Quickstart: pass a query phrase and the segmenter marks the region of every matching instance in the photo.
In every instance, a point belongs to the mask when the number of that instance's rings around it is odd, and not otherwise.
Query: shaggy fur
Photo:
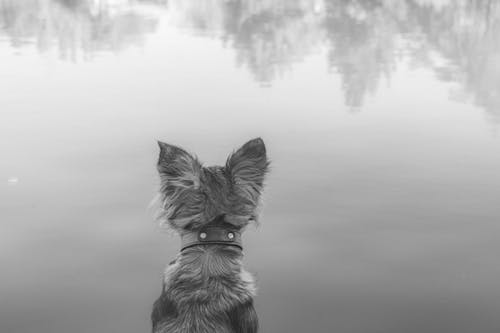
[[[207,225],[217,225],[230,230],[241,231],[252,221],[257,221],[261,194],[269,164],[264,143],[261,139],[257,138],[248,142],[230,156],[224,166],[203,167],[197,158],[178,147],[160,142],[160,154],[157,166],[161,178],[160,199],[160,219],[179,234],[196,231]],[[252,276],[242,268],[242,253],[239,248],[228,245],[197,245],[181,252],[165,271],[162,293],[154,305],[152,315],[153,333],[253,333],[257,332],[258,322],[252,298],[255,294],[255,286]]]

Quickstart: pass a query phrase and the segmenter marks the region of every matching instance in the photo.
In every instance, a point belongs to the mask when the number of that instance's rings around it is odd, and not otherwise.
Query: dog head
[[[261,138],[257,138],[248,142],[229,156],[224,166],[216,166],[204,167],[196,157],[181,148],[159,141],[160,153],[157,165],[161,181],[160,194],[161,206],[159,215],[162,221],[178,232],[197,230],[220,216],[224,216],[224,221],[236,229],[243,229],[249,222],[258,220],[261,193],[263,189],[265,176],[269,167],[265,145]]]

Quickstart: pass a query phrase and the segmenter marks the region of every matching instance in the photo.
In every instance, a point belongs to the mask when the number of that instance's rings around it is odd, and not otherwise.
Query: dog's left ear
[[[232,154],[229,157],[226,163],[226,170],[230,176],[233,184],[238,194],[250,201],[250,203],[257,205],[261,193],[263,188],[265,176],[269,168],[269,163],[267,157],[265,144],[261,138],[256,138],[245,143],[242,147]]]

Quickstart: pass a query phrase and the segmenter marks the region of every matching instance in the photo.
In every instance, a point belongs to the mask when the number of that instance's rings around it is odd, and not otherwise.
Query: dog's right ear
[[[189,188],[196,189],[200,187],[201,163],[196,158],[184,150],[176,146],[158,141],[160,152],[157,166],[162,182],[162,187],[167,187]]]
[[[267,158],[265,144],[261,138],[257,138],[249,141],[235,152],[230,155],[226,163],[226,168],[237,195],[245,199],[245,210],[250,211],[250,215],[254,216],[258,215],[255,211],[259,204],[259,199],[263,189],[265,176],[269,168],[269,162]]]

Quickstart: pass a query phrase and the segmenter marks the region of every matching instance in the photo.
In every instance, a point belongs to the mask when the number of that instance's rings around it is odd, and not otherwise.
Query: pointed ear
[[[162,187],[195,188],[193,189],[199,188],[200,184],[201,169],[202,169],[201,163],[193,156],[179,147],[158,141],[160,152],[157,166],[162,182]]]
[[[261,138],[256,138],[245,143],[242,147],[232,154],[229,157],[226,163],[226,169],[231,178],[232,183],[237,191],[237,193],[247,199],[256,206],[263,188],[265,176],[268,171],[269,165],[267,158],[265,144]]]

